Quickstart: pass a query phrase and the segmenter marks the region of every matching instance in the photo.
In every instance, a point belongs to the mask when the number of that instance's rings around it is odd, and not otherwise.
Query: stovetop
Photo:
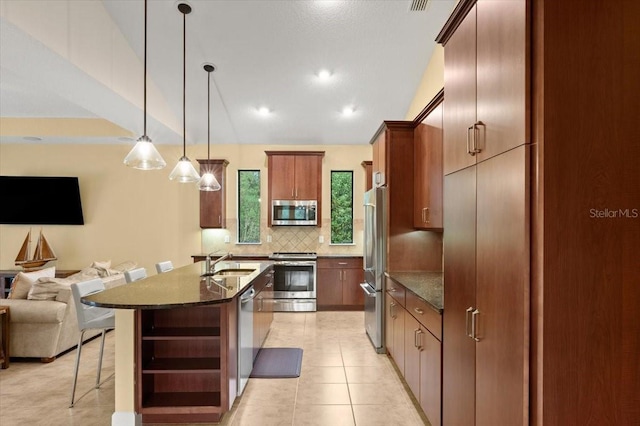
[[[274,252],[270,257],[270,259],[277,260],[317,260],[317,253],[313,252]]]

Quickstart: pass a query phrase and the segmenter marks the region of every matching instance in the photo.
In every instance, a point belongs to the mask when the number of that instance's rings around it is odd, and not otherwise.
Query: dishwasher
[[[256,292],[252,285],[248,290],[243,293],[239,298],[239,302],[238,310],[239,314],[238,327],[238,377],[237,396],[241,395],[247,383],[253,367],[253,320],[254,300]]]

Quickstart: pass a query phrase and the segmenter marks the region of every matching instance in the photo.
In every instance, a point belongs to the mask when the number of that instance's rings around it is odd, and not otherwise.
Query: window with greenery
[[[260,243],[260,170],[238,170],[238,243]]]
[[[353,171],[331,171],[331,244],[353,244]]]

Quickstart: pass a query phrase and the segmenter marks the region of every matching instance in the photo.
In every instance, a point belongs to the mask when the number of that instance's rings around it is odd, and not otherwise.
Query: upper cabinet
[[[221,186],[220,191],[200,191],[200,228],[226,228],[226,219],[225,215],[226,209],[226,168],[229,162],[223,159],[212,159],[208,160],[202,159],[197,159],[200,166],[200,174],[211,171]]]
[[[527,44],[526,1],[477,1],[463,1],[459,6],[470,9],[463,20],[448,22],[438,40],[445,45],[445,82],[446,92],[444,126],[447,130],[444,134],[444,174],[451,173],[529,142],[528,125]],[[449,30],[457,25],[454,32]]]
[[[371,161],[363,161],[361,164],[363,167],[365,171],[365,192],[373,188],[373,162]]]
[[[320,226],[321,220],[322,169],[322,160],[324,156],[324,151],[265,151],[268,158],[268,204],[272,206],[272,200],[318,200],[317,211],[318,226]],[[269,224],[271,224],[271,209],[269,209]]]
[[[416,127],[414,131],[414,164],[415,168],[414,195],[414,227],[427,230],[441,231],[443,226],[442,191],[442,150],[443,128],[443,90],[427,106],[419,118],[421,122]]]

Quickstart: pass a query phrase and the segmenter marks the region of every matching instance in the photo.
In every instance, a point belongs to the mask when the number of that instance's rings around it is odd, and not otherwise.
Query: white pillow
[[[111,260],[106,260],[108,261],[95,261],[91,264],[90,268],[94,268],[98,271],[98,275],[101,277],[105,277],[109,276],[113,274],[111,268]]]
[[[10,293],[8,298],[17,299],[27,299],[29,291],[30,291],[32,286],[39,278],[46,277],[50,278],[55,277],[55,266],[53,267],[47,268],[31,272],[19,272],[15,277],[12,283]]]
[[[75,281],[62,278],[56,278],[44,277],[38,279],[32,286],[30,291],[29,291],[27,299],[32,300],[56,300],[59,292],[66,288],[70,288],[70,285]]]
[[[112,270],[117,271],[119,271],[119,273],[123,273],[126,271],[133,269],[137,267],[137,263],[133,261],[125,261],[112,267]]]

